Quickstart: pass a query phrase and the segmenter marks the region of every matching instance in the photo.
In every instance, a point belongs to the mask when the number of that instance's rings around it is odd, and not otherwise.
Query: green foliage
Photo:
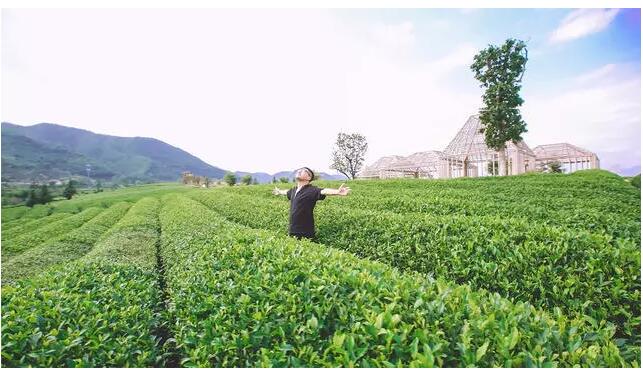
[[[69,200],[77,193],[77,189],[75,187],[74,181],[70,179],[67,184],[64,190],[63,191],[63,196],[68,200]]]
[[[241,178],[241,183],[246,185],[250,185],[252,181],[252,176],[250,175],[246,175]]]
[[[52,201],[53,198],[46,184],[42,184],[40,187],[40,191],[38,196],[39,202],[39,203],[46,204]]]
[[[23,181],[27,179],[65,179],[71,176],[86,176],[86,163],[91,165],[91,175],[93,179],[109,180],[121,183],[131,183],[157,181],[173,181],[184,169],[190,169],[193,173],[206,175],[220,179],[225,174],[223,170],[209,165],[194,156],[156,139],[136,137],[128,138],[97,134],[88,131],[52,124],[41,124],[25,127],[2,122],[2,153],[3,165],[2,177],[3,181]]]
[[[160,351],[155,346],[156,340],[150,332],[159,320],[153,313],[158,297],[153,274],[134,267],[71,264],[69,268],[49,272],[35,280],[23,282],[15,287],[4,286],[2,292],[2,367],[142,367],[155,366]]]
[[[223,179],[224,182],[230,186],[232,186],[236,184],[237,180],[237,178],[235,174],[228,172],[230,173],[226,173]]]
[[[8,367],[146,367],[162,365],[166,354],[160,346],[156,329],[160,327],[163,319],[158,312],[162,304],[155,270],[156,260],[156,243],[158,239],[158,211],[159,203],[157,199],[145,198],[135,204],[96,246],[93,250],[78,263],[52,270],[32,280],[24,280],[14,286],[4,286],[2,292],[2,345],[2,366]]]
[[[28,207],[32,207],[37,204],[40,203],[39,200],[37,193],[35,189],[30,189],[28,195],[26,199],[25,204]]]
[[[507,39],[503,45],[499,46],[490,45],[475,56],[471,68],[480,84],[485,90],[483,97],[484,106],[480,111],[480,119],[484,127],[485,141],[490,148],[501,150],[505,148],[505,143],[510,140],[516,142],[522,140],[521,136],[526,130],[526,125],[521,117],[518,107],[522,105],[523,101],[519,94],[521,87],[520,83],[525,70],[527,59],[527,51],[526,44],[522,41],[514,39]]]
[[[15,235],[8,233],[7,238],[2,245],[2,261],[4,266],[5,260],[11,257],[40,245],[47,241],[70,232],[78,228],[105,210],[97,207],[91,207],[75,215],[51,223],[37,224],[33,230],[28,232]]]
[[[22,185],[6,183],[3,183],[1,188],[2,206],[3,207],[14,205],[23,205],[29,194],[29,188]]]
[[[10,258],[2,264],[2,284],[9,283],[21,278],[37,275],[45,269],[60,263],[71,261],[79,258],[86,254],[108,229],[112,227],[127,211],[131,205],[125,202],[114,205],[99,214],[80,227],[56,238],[50,239],[39,245]]]
[[[287,178],[289,177],[280,177],[279,180],[281,183],[288,183],[291,181]]]
[[[3,207],[1,214],[3,228],[8,222],[16,222],[20,217],[24,216],[26,212],[30,210],[27,206],[14,206],[12,207]]]
[[[129,265],[143,268],[148,271],[154,271],[156,263],[156,244],[159,238],[159,232],[158,213],[161,205],[157,198],[145,197],[136,202],[118,222],[104,234],[94,247],[83,257],[81,261]]]
[[[414,367],[573,366],[624,365],[617,348],[610,340],[613,329],[596,327],[582,319],[568,319],[558,310],[551,315],[523,303],[514,304],[498,295],[472,291],[466,286],[457,286],[416,274],[403,274],[382,264],[359,259],[351,255],[317,245],[246,228],[227,222],[198,204],[182,197],[166,196],[160,218],[163,232],[161,253],[166,264],[170,298],[177,318],[172,328],[181,354],[183,366],[210,367],[339,367]]]
[[[539,307],[552,309],[558,307],[574,313],[612,322],[618,326],[618,337],[629,338],[630,344],[638,342],[640,337],[640,218],[640,202],[636,191],[630,192],[624,183],[602,173],[556,178],[541,175],[518,177],[506,185],[506,193],[524,191],[525,198],[517,197],[516,211],[528,200],[545,209],[542,218],[507,219],[503,206],[496,201],[488,209],[483,205],[479,214],[434,216],[431,209],[421,209],[430,199],[427,182],[406,182],[408,188],[402,191],[398,188],[403,181],[356,183],[352,196],[320,204],[316,210],[319,241],[333,247],[347,250],[361,256],[381,261],[403,269],[421,272],[496,292],[516,300],[526,300]],[[232,220],[252,227],[269,229],[282,234],[287,230],[288,206],[283,200],[271,199],[268,192],[256,189],[243,196],[230,192],[190,195]],[[466,204],[465,199],[475,200],[471,208],[484,201],[484,195],[488,193],[497,198],[503,195],[502,180],[488,184],[489,190],[481,186],[481,181],[450,182],[448,188],[436,181],[435,186],[451,190],[457,186],[476,185],[475,191],[462,193],[456,203]],[[567,192],[558,199],[542,199],[537,189],[541,187],[555,193],[549,186],[557,182]],[[614,235],[592,233],[596,225],[584,214],[603,215],[604,231]],[[547,213],[558,215],[561,221],[584,227],[571,229],[552,226]],[[576,192],[585,197],[567,207],[561,206]],[[390,196],[382,197],[374,192],[390,185]],[[572,223],[563,217],[572,210],[577,220]],[[440,206],[447,213],[458,214],[453,209]],[[606,189],[612,189],[616,196],[606,196]],[[416,192],[409,190],[416,184],[421,187]],[[604,188],[586,188],[593,183]],[[359,187],[362,183],[365,187],[361,198]],[[385,210],[396,206],[395,213]],[[430,213],[408,212],[414,209]],[[608,287],[604,277],[610,277]]]
[[[271,195],[274,185],[197,189],[176,185],[137,186],[113,192],[92,193],[42,206],[5,208],[2,214],[2,366],[134,367],[185,366],[352,366],[463,367],[588,366],[638,367],[640,360],[640,192],[615,174],[597,169],[567,174],[529,174],[521,176],[440,181],[396,180],[350,182],[353,191],[349,197],[329,197],[315,208],[319,244],[287,238],[288,203]],[[319,186],[336,188],[338,183],[319,180]]]
[[[63,179],[73,175],[84,175],[86,164],[90,163],[95,174],[108,177],[115,175],[103,165],[109,166],[109,162],[99,163],[83,155],[61,146],[50,146],[43,142],[6,130],[6,126],[3,122],[1,139],[2,143],[2,181],[21,182],[33,179],[41,180],[58,179]]]
[[[39,187],[35,182],[30,185],[29,190],[25,190],[26,197],[24,205],[31,208],[38,204],[46,204],[52,201],[53,197],[49,190],[47,184],[41,184]]]
[[[26,233],[31,233],[39,228],[54,222],[61,220],[70,216],[72,214],[66,213],[57,213],[33,220],[29,220],[21,221],[13,226],[8,228],[3,228],[1,236],[3,244],[21,234]],[[6,245],[2,247],[6,249]]]
[[[637,174],[639,175],[634,176],[631,181],[631,184],[637,188],[639,188],[640,190],[641,186],[640,180],[641,178],[641,174]]]
[[[480,51],[474,58],[474,62],[470,67],[481,87],[485,89],[483,96],[484,107],[480,110],[480,119],[484,132],[486,145],[499,152],[501,164],[501,175],[506,175],[506,166],[502,166],[504,162],[505,147],[507,140],[516,143],[522,139],[522,134],[527,131],[526,125],[521,116],[519,108],[524,102],[520,95],[521,83],[527,60],[527,51],[526,44],[522,41],[508,38],[502,46],[489,45],[486,49]]]
[[[563,171],[561,163],[557,161],[554,161],[547,163],[547,171],[550,173],[562,173]]]
[[[52,214],[51,210],[53,207],[53,213],[63,212],[64,213],[76,213],[90,207],[98,206],[102,207],[106,207],[121,201],[133,202],[138,200],[143,197],[152,196],[157,196],[171,192],[187,192],[189,189],[180,185],[174,184],[161,183],[159,184],[134,186],[121,189],[116,192],[111,192],[91,193],[80,195],[72,200],[68,200],[54,201],[46,206],[42,205],[36,205],[32,208],[20,207],[3,208],[2,213],[2,225],[4,228],[14,222],[18,224]]]

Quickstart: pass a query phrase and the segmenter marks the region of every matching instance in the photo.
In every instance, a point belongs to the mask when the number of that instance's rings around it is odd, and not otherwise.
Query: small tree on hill
[[[31,186],[29,186],[29,194],[27,194],[27,198],[25,201],[25,205],[27,205],[27,207],[32,207],[35,205],[40,203],[40,199],[38,197],[38,193],[36,192],[38,187],[35,183],[31,183]]]
[[[635,176],[631,179],[631,184],[636,187],[640,189],[641,187],[641,182],[640,177],[641,179],[641,174],[639,174]]]
[[[225,183],[231,186],[235,185],[237,181],[236,175],[232,173],[226,173],[223,179]]]
[[[103,190],[101,181],[100,180],[96,182],[95,189],[96,193],[102,192]]]
[[[337,139],[332,154],[332,162],[330,168],[338,171],[350,179],[354,179],[356,175],[362,167],[368,146],[366,139],[363,135],[356,133],[352,134],[338,133]]]
[[[289,181],[288,177],[280,177],[279,180],[282,183],[289,183]]]
[[[272,184],[277,183],[277,181],[276,177],[273,176],[272,183],[274,183]]]
[[[519,108],[524,101],[519,94],[527,60],[527,51],[526,44],[522,41],[514,39],[509,39],[501,46],[490,45],[475,56],[474,61],[470,68],[475,74],[475,78],[480,82],[480,86],[485,89],[483,96],[484,107],[480,111],[480,119],[483,129],[487,146],[499,152],[499,175],[507,175],[506,156],[505,150],[507,141],[517,143],[522,140],[522,134],[527,131],[526,125],[521,116]]]
[[[246,175],[241,178],[241,183],[245,184],[246,185],[250,185],[252,181],[252,176],[250,175]]]
[[[252,182],[251,184],[256,185],[260,183],[258,181],[255,177],[254,179],[253,177]]]
[[[46,184],[42,184],[44,185],[41,185],[40,190],[38,197],[39,199],[39,203],[46,204],[52,201],[53,198]]]
[[[63,191],[63,195],[67,200],[71,199],[76,193],[77,195],[77,191],[74,184],[75,183],[74,181],[70,179],[65,187]]]

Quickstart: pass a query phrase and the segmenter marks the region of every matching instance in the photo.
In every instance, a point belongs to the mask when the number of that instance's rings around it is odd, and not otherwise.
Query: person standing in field
[[[276,187],[273,191],[273,195],[286,195],[288,199],[291,203],[290,208],[290,218],[289,235],[300,239],[302,238],[315,239],[315,233],[313,211],[317,201],[322,200],[328,195],[334,195],[345,196],[349,194],[351,188],[345,187],[343,183],[338,189],[316,187],[310,183],[314,178],[314,172],[306,166],[296,171],[296,186],[288,190],[282,190]]]

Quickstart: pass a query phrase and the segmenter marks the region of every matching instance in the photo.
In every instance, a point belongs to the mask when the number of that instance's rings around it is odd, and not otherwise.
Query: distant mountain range
[[[87,169],[89,164],[91,178],[106,181],[119,182],[123,181],[134,182],[174,181],[180,179],[182,171],[191,171],[193,174],[207,176],[213,179],[222,179],[227,170],[211,165],[183,150],[156,139],[141,137],[121,137],[98,134],[85,130],[54,124],[44,123],[31,126],[22,126],[3,122],[1,127],[2,147],[2,172],[1,177],[3,182],[17,182],[46,181],[54,179],[65,179],[71,176],[81,177],[87,175]],[[272,182],[273,177],[292,177],[292,171],[284,171],[275,174],[236,172],[239,177],[249,174],[262,183]],[[322,179],[343,179],[343,176],[322,173]]]

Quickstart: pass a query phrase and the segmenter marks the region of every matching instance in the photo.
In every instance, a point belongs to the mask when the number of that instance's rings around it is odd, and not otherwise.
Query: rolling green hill
[[[21,126],[2,122],[2,181],[23,181],[55,179],[75,175],[86,176],[85,165],[90,164],[92,169],[91,176],[96,179],[111,180],[170,181],[178,179],[182,171],[188,171],[213,178],[222,178],[225,173],[223,169],[212,166],[183,150],[156,139],[140,137],[121,137],[98,134],[85,130],[45,123],[31,126]]]
[[[2,182],[13,182],[29,180],[42,180],[62,178],[66,178],[72,175],[83,174],[87,163],[91,165],[94,176],[101,179],[114,177],[114,172],[101,165],[96,161],[80,154],[72,152],[62,147],[49,147],[42,143],[21,135],[16,135],[2,132]]]

